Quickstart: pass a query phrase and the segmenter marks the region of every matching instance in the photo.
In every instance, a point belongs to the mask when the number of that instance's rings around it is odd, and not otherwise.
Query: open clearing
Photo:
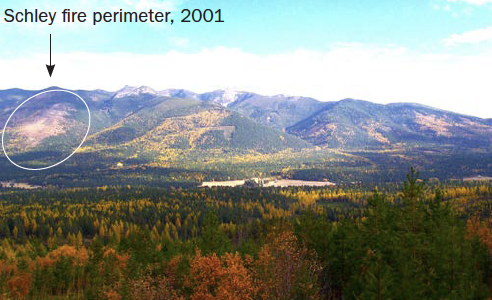
[[[479,176],[469,177],[463,178],[463,181],[485,181],[492,180],[492,177],[483,176],[477,175]]]
[[[303,186],[332,186],[336,184],[331,182],[325,181],[307,181],[301,180],[281,179],[275,180],[267,179],[263,179],[263,187],[280,187]],[[241,186],[245,184],[246,180],[234,180],[230,181],[217,181],[203,182],[200,187],[230,187]],[[254,181],[258,182],[259,179],[253,178]]]

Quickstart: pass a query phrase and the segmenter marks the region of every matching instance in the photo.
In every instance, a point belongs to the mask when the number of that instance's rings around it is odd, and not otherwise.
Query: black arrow
[[[50,78],[51,77],[55,67],[54,63],[52,66],[51,61],[51,33],[50,35],[50,64],[48,65],[46,65]]]

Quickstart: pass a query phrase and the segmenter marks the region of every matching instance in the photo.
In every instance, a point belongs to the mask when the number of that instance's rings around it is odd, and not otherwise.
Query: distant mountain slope
[[[400,103],[384,105],[358,100],[346,99],[341,101],[328,103],[324,108],[313,115],[288,128],[288,132],[314,144],[335,147],[349,148],[390,146],[399,143],[422,143],[445,144],[468,147],[489,147],[492,140],[492,127],[483,119],[458,114],[416,104]]]
[[[249,97],[238,100],[229,104],[228,108],[229,108],[247,116],[262,124],[277,128],[282,130],[308,117],[326,105],[327,104],[311,98],[301,97],[291,97],[280,95],[268,97],[255,94],[250,94]]]
[[[217,91],[209,92],[197,95],[197,98],[201,100],[219,104],[223,106],[228,107],[231,103],[249,98],[254,94],[248,92],[244,92],[229,90],[215,90]]]
[[[78,146],[85,135],[89,124],[88,113],[86,107],[76,96],[66,93],[60,92],[44,93],[18,107],[25,100],[32,96],[31,92],[15,91],[0,102],[4,108],[4,112],[0,117],[3,126],[7,118],[11,115],[10,120],[4,134],[4,140],[6,143],[6,151],[10,153],[16,153],[28,151],[40,151],[47,150],[68,151],[69,155],[73,150],[73,148]],[[27,98],[17,99],[16,95],[23,95],[29,97]],[[11,114],[17,107],[15,114]],[[4,106],[10,102],[8,106]]]
[[[158,93],[162,96],[165,96],[177,98],[196,99],[198,99],[198,96],[199,94],[183,89],[168,89],[166,90],[161,91]]]
[[[262,124],[278,129],[282,130],[311,115],[323,107],[325,103],[311,98],[303,97],[296,97],[280,95],[272,96],[266,96],[248,92],[225,90],[219,90],[201,94],[197,94],[184,90],[165,90],[160,93],[175,97],[197,99],[221,105],[246,116]]]
[[[91,111],[92,120],[91,125],[91,132],[96,132],[112,124],[111,120],[107,114],[102,108],[104,107],[104,102],[111,98],[114,93],[101,90],[88,91],[82,90],[73,91],[83,98],[88,105]],[[0,125],[2,129],[7,119],[13,111],[16,108],[24,101],[33,96],[43,91],[50,90],[58,90],[63,88],[55,87],[51,87],[49,88],[37,91],[31,91],[19,89],[0,90]],[[54,93],[49,95],[59,97],[52,100],[62,100],[63,93]],[[41,98],[33,100],[36,101],[42,101]]]
[[[306,147],[310,145],[298,138],[259,124],[239,114],[228,110],[221,106],[197,100],[159,97],[147,102],[147,106],[126,117],[114,125],[90,137],[91,142],[97,144],[117,145],[123,143],[134,148],[143,148],[154,151],[170,148],[189,149],[204,149],[221,148],[264,151],[275,151],[290,148],[299,148]]]
[[[90,136],[86,143],[100,149],[122,145],[135,149],[156,151],[169,148],[190,149],[224,149],[274,151],[290,148],[300,148],[315,145],[337,148],[381,148],[392,147],[398,144],[422,144],[447,145],[470,148],[479,147],[490,147],[492,140],[492,121],[445,111],[417,104],[399,103],[384,105],[359,100],[347,99],[335,102],[321,102],[311,98],[283,96],[264,96],[253,93],[221,90],[201,94],[182,89],[172,89],[158,91],[146,86],[134,87],[126,86],[115,92],[98,90],[90,91],[79,90],[75,92],[85,99],[91,110],[92,119]],[[0,91],[0,126],[2,126],[10,114],[22,101],[39,92],[16,89]],[[59,124],[65,124],[63,108],[59,107],[51,112],[61,116]],[[26,112],[25,117],[35,116],[39,122],[44,117]]]

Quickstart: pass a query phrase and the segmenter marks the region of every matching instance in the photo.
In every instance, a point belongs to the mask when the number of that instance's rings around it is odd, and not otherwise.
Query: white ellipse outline
[[[91,124],[91,115],[90,110],[85,100],[81,97],[72,91],[64,90],[56,89],[58,90],[49,90],[41,92],[32,96],[20,104],[12,113],[7,120],[3,128],[1,141],[2,143],[2,149],[5,155],[10,162],[14,165],[22,169],[30,171],[37,171],[49,169],[58,165],[64,162],[76,153],[85,141],[89,133]],[[21,166],[11,160],[6,151],[4,145],[4,137],[7,126],[11,118],[19,108],[27,102],[34,98],[38,96],[47,93],[51,92],[65,92],[76,96],[83,102],[87,109],[88,115],[88,126],[87,131],[82,141],[72,154],[67,157],[61,161],[57,163],[47,167],[39,168],[29,168]]]

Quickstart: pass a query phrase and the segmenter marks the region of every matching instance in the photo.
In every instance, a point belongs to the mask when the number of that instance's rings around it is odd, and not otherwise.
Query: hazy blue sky
[[[92,51],[100,53],[116,52],[155,53],[182,48],[192,52],[205,47],[213,48],[219,46],[234,48],[257,54],[273,54],[302,48],[323,51],[337,43],[365,43],[383,45],[393,44],[424,52],[437,51],[465,53],[480,50],[473,47],[447,47],[442,41],[452,35],[487,27],[492,23],[492,5],[473,5],[487,0],[455,1],[438,0],[428,1],[388,0],[371,1],[365,0],[321,0],[287,1],[274,0],[262,1],[241,1],[219,0],[196,1],[120,0],[41,1],[25,0],[1,0],[0,7],[2,14],[8,7],[17,11],[27,8],[58,12],[56,24],[21,25],[5,24],[0,26],[16,27],[2,31],[2,41],[8,41],[9,47],[0,47],[3,54],[17,54],[42,50],[46,45],[46,35],[54,33],[58,51]],[[171,26],[166,24],[99,24],[95,26],[88,24],[73,26],[61,23],[60,11],[67,7],[74,11],[110,11],[121,8],[129,11],[161,10],[172,9],[175,22],[180,20],[182,8],[221,9],[226,23],[175,23]]]
[[[114,90],[126,84],[138,85],[145,84],[157,89],[172,88],[185,88],[199,92],[221,88],[246,89],[267,94],[279,93],[310,96],[326,101],[349,97],[359,98],[381,103],[410,101],[492,118],[491,98],[489,73],[492,66],[492,0],[438,0],[406,1],[400,0],[248,1],[214,0],[205,1],[115,0],[36,1],[32,0],[1,0],[0,5],[0,68],[13,70],[0,74],[0,88],[18,87],[37,88],[54,85],[70,88],[100,88]],[[111,11],[121,9],[128,11],[173,10],[174,24],[100,24],[93,26],[89,18],[86,24],[65,24],[61,22],[61,12],[65,7],[75,11]],[[58,15],[54,25],[40,24],[8,24],[3,21],[4,11],[9,8],[19,11],[26,8],[30,10],[57,11]],[[225,23],[180,23],[182,8],[221,9]],[[48,62],[49,33],[53,34],[53,62],[57,64],[53,78],[47,77],[43,64]]]

